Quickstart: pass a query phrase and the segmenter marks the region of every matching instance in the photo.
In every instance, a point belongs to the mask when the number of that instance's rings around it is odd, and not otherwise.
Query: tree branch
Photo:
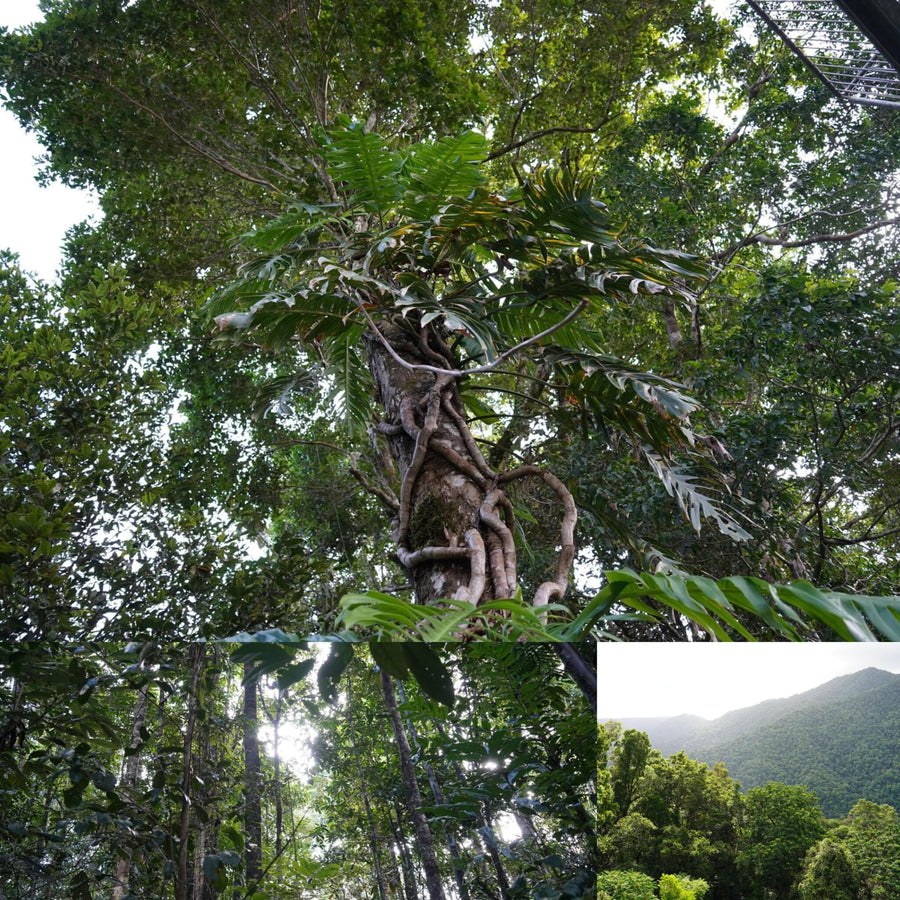
[[[756,244],[781,247],[787,249],[803,247],[821,243],[835,243],[848,242],[868,233],[894,225],[900,224],[900,216],[876,222],[851,232],[839,233],[824,233],[797,240],[789,240],[771,237],[764,232],[746,237],[736,244],[712,256],[713,260],[721,260],[729,258],[744,247]]]

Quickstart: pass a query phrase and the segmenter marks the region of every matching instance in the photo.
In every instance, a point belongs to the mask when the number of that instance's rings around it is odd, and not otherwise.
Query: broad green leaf
[[[375,663],[392,677],[402,680],[409,675],[409,661],[403,644],[377,641],[370,641],[369,649]]]
[[[303,679],[311,672],[315,665],[316,661],[315,656],[299,663],[290,665],[283,667],[278,670],[276,679],[279,690],[284,690],[299,681]]]
[[[426,694],[449,708],[453,708],[455,697],[452,676],[435,651],[426,643],[409,642],[404,645],[409,671]],[[378,646],[374,643],[369,646]]]

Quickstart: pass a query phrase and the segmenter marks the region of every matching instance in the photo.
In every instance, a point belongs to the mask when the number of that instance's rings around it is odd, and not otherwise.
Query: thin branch
[[[773,72],[764,71],[760,76],[748,89],[748,107],[745,113],[728,136],[722,146],[706,162],[698,172],[701,177],[707,175],[718,160],[740,139],[745,128],[749,122],[750,116],[753,109],[752,103],[758,96],[762,89],[774,76]]]
[[[262,185],[276,192],[281,193],[273,184],[266,179],[254,176],[239,169],[210,147],[185,135],[173,125],[162,114],[142,103],[115,85],[108,78],[103,84],[127,102],[149,115],[161,124],[179,141],[199,155],[218,166],[225,171],[251,183]]]
[[[393,493],[371,484],[359,470],[351,466],[349,471],[354,477],[365,491],[373,495],[382,501],[388,508],[394,512],[398,512],[400,508],[400,502]]]
[[[551,127],[539,130],[519,140],[505,146],[489,154],[484,161],[488,162],[514,151],[529,143],[549,135],[562,133],[571,134],[595,134],[602,130],[609,122],[609,117],[605,117],[598,125],[591,127],[581,127],[559,126]]]

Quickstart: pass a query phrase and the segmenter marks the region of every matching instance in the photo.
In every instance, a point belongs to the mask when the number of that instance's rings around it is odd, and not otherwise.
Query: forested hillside
[[[898,639],[900,507],[896,178],[900,129],[894,111],[841,104],[741,3],[725,16],[696,0],[638,2],[335,0],[46,0],[40,23],[0,35],[0,99],[46,146],[41,177],[97,189],[104,217],[70,231],[58,284],[36,284],[9,253],[0,262],[0,354],[5,378],[0,408],[0,637],[33,641],[183,640],[277,627],[302,636],[343,632],[403,639],[758,638]]]
[[[772,781],[806,786],[815,793],[826,817],[843,817],[859,798],[900,808],[900,760],[896,751],[900,728],[900,676],[871,668],[836,678],[812,690],[783,699],[771,700],[724,715],[710,722],[693,720],[689,729],[681,728],[686,718],[622,720],[622,726],[646,731],[654,747],[665,756],[681,751],[710,765],[723,763],[732,777],[746,790]]]
[[[651,900],[656,896],[692,897],[716,900],[851,900],[900,897],[900,821],[895,807],[858,798],[841,817],[826,819],[815,793],[805,787],[771,781],[745,791],[721,763],[712,768],[682,752],[666,757],[652,747],[646,734],[611,723],[601,730],[601,754],[609,765],[601,768],[599,823],[600,874],[598,883],[601,900]]]
[[[547,645],[282,644],[91,645],[56,654],[38,646],[0,647],[0,892],[6,900],[132,898],[295,900],[484,897],[594,898],[596,870],[596,716]]]

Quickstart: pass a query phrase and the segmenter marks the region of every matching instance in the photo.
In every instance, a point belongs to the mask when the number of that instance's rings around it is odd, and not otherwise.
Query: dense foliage
[[[599,840],[602,872],[599,879],[601,897],[654,896],[654,884],[659,883],[659,897],[669,896],[663,883],[675,873],[686,877],[679,896],[706,896],[711,900],[733,900],[813,898],[891,898],[897,896],[897,863],[900,846],[900,826],[894,806],[859,799],[843,818],[825,819],[815,794],[805,787],[772,781],[744,792],[721,763],[711,768],[682,752],[666,757],[650,746],[646,735],[610,722],[601,729]],[[690,878],[704,883],[691,887]]]
[[[0,894],[12,900],[101,896],[209,900],[217,896],[289,898],[488,897],[531,898],[594,897],[596,717],[547,645],[434,645],[417,652],[393,645],[248,643],[238,644],[130,645],[126,648],[103,644],[52,652],[40,645],[0,648]],[[428,881],[425,841],[430,841],[438,884]]]
[[[358,3],[50,0],[34,27],[0,35],[2,100],[48,147],[44,176],[99,189],[104,219],[71,232],[60,285],[33,285],[6,260],[4,342],[13,375],[2,398],[2,513],[11,525],[0,546],[0,587],[12,598],[2,633],[18,639],[185,639],[277,626],[302,635],[352,627],[395,636],[643,637],[897,637],[897,600],[855,601],[848,594],[894,595],[900,575],[896,397],[898,349],[894,172],[899,132],[890,111],[843,107],[741,9],[726,19],[693,0],[615,5],[563,0]],[[205,304],[237,275],[267,285],[254,301],[237,289],[215,336]],[[402,606],[413,590],[422,605],[450,597],[458,604],[424,636],[415,626],[428,618]],[[235,325],[262,299],[256,334]],[[604,572],[627,566],[596,600]],[[408,374],[379,368],[382,351]],[[22,422],[22,409],[43,410],[41,421]]]

